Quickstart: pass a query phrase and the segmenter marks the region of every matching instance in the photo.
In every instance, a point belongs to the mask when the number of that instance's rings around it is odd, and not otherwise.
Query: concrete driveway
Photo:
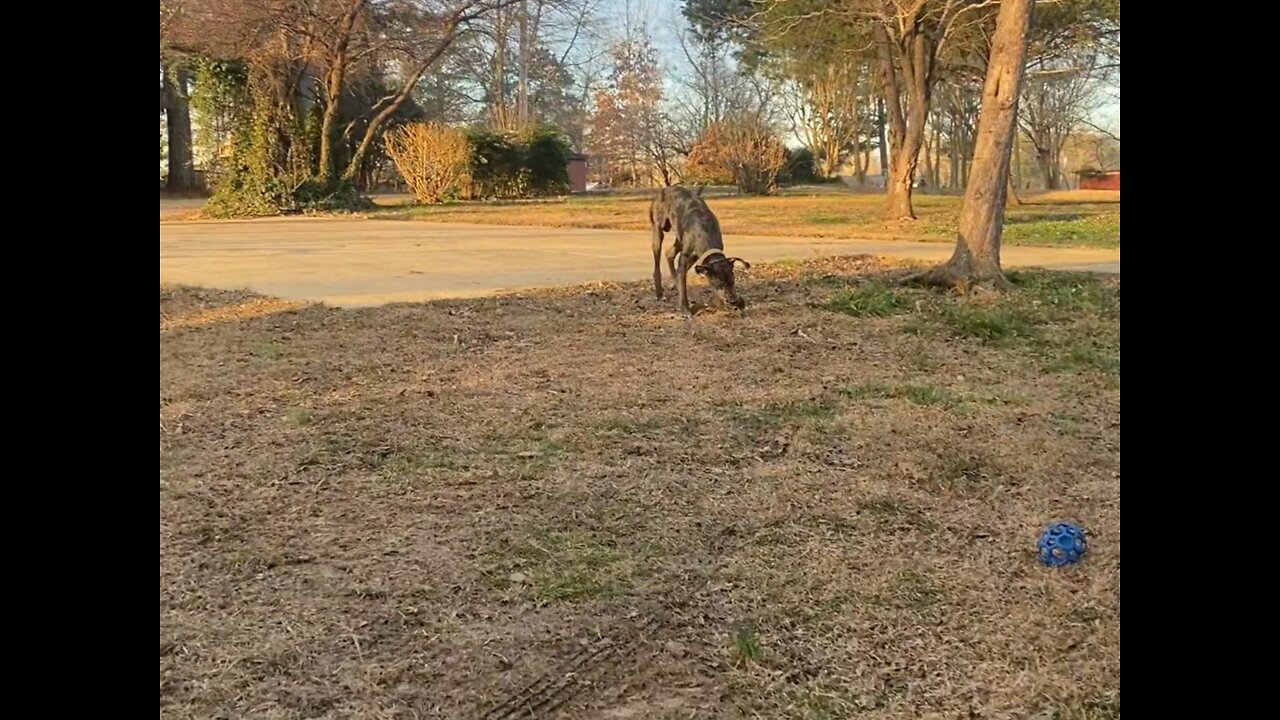
[[[160,282],[228,289],[245,289],[283,298],[322,301],[333,306],[358,307],[432,299],[483,296],[502,290],[578,284],[594,281],[629,281],[649,279],[652,269],[649,233],[625,231],[446,224],[416,221],[343,218],[288,218],[260,220],[160,223]],[[939,261],[950,257],[951,244],[835,239],[750,237],[734,235],[725,238],[730,253],[754,262],[861,253],[887,257]],[[1005,267],[1039,266],[1054,269],[1120,273],[1119,250],[1007,247],[1001,252]]]

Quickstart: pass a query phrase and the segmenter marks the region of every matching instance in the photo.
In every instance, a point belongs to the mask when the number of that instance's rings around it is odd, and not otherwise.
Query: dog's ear
[[[699,275],[706,275],[708,271],[704,264],[699,264],[694,267],[695,273]]]
[[[735,262],[741,263],[745,269],[750,269],[751,265],[746,261],[737,257],[733,257],[728,259],[731,264]]]

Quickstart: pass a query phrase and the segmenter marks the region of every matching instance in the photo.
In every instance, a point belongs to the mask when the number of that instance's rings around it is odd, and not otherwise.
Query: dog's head
[[[750,269],[750,264],[744,260],[734,257],[728,257],[718,252],[704,257],[693,267],[696,273],[705,277],[708,283],[716,294],[726,306],[741,309],[745,307],[745,300],[736,293],[735,286],[734,267],[735,263],[740,263],[746,268]]]

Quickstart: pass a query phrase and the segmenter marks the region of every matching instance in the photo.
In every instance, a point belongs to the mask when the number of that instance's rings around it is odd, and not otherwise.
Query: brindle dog
[[[674,237],[665,254],[669,272],[676,285],[681,309],[686,316],[691,315],[687,293],[687,273],[690,267],[705,277],[716,294],[725,305],[740,309],[745,308],[745,300],[738,295],[734,286],[734,263],[740,261],[745,268],[750,268],[750,264],[739,258],[725,256],[721,231],[718,220],[702,198],[702,185],[693,191],[681,186],[664,187],[650,205],[649,216],[653,232],[652,246],[654,262],[653,278],[656,297],[661,300],[664,294],[660,266],[664,233],[670,232]]]

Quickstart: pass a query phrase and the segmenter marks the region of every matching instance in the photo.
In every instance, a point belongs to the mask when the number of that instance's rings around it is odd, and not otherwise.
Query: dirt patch
[[[160,333],[175,329],[200,327],[222,322],[248,319],[306,307],[311,303],[258,296],[247,291],[229,291],[161,286],[160,293]]]
[[[175,221],[195,219],[199,217],[201,210],[208,201],[203,197],[173,197],[161,195],[160,200],[160,221]]]
[[[708,311],[687,323],[639,283],[352,311],[282,304],[244,294],[162,287],[160,347],[161,717],[637,717],[1016,717],[1051,708],[1066,718],[1119,717],[1119,280],[1037,273],[1015,274],[1015,298],[958,300],[892,286],[893,270],[866,258],[839,258],[786,266],[756,266],[740,281],[752,304],[744,315]],[[1052,572],[1034,562],[1035,534],[1050,521],[1078,520],[1091,532],[1091,555],[1078,567]]]

